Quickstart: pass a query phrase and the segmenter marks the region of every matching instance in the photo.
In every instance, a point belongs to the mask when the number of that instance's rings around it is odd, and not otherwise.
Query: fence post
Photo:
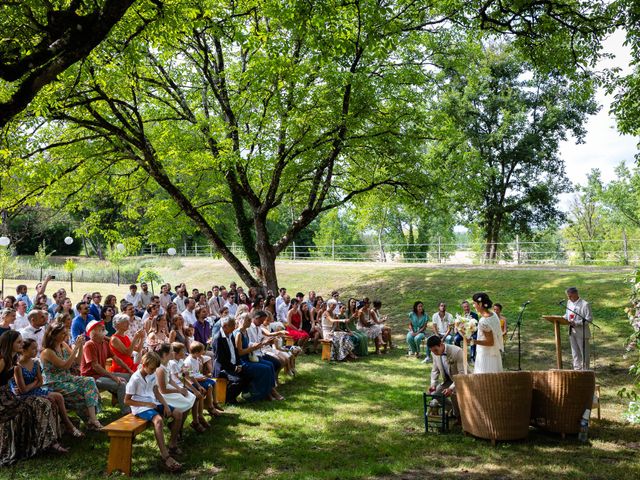
[[[153,243],[150,248],[151,248],[151,254],[153,257],[154,253],[154,248]]]
[[[186,239],[183,244],[183,254],[186,258],[187,254],[187,244]]]
[[[209,256],[213,256],[213,252],[212,245],[213,244],[209,243]]]
[[[626,229],[623,229],[623,245],[624,261],[624,265],[628,265],[629,261],[628,256],[628,242],[626,233]]]
[[[441,252],[441,238],[442,237],[438,236],[438,263],[442,263]]]
[[[198,254],[198,245],[196,241],[195,246],[195,255],[197,258]]]
[[[332,253],[332,260],[335,261],[335,241],[336,240],[332,239],[332,245],[331,249]]]
[[[292,250],[292,260],[295,260],[296,258],[296,244],[295,242],[296,241],[292,242],[293,249]]]
[[[521,256],[520,248],[519,235],[516,235],[516,261],[517,265],[520,265],[521,261]]]

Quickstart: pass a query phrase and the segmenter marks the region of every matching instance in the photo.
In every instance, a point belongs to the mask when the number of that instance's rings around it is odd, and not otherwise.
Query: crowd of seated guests
[[[462,346],[463,338],[456,326],[453,316],[447,310],[446,302],[439,302],[437,311],[429,318],[422,301],[416,301],[409,315],[409,326],[406,338],[408,349],[407,356],[415,356],[419,359],[422,343],[432,337],[438,337],[443,344],[453,344],[458,347]],[[464,318],[471,319],[477,324],[479,318],[477,313],[471,310],[470,303],[466,300],[460,303],[461,310],[459,315]],[[502,314],[502,305],[497,303],[493,305],[493,310],[499,318],[503,341],[506,341],[507,327],[507,320]],[[471,341],[470,350],[471,361],[475,361],[476,345]],[[424,363],[430,362],[430,351],[426,347]],[[477,339],[477,331],[471,337],[472,341]]]
[[[170,285],[162,285],[158,296],[150,292],[146,283],[130,285],[128,294],[119,303],[113,294],[103,298],[100,292],[87,293],[74,305],[63,287],[47,298],[46,289],[51,277],[47,277],[29,297],[27,285],[18,285],[15,296],[4,296],[0,313],[0,465],[6,465],[48,449],[63,452],[68,451],[61,443],[63,432],[79,438],[85,434],[73,424],[67,412],[72,410],[83,421],[87,430],[100,430],[101,392],[110,392],[123,414],[130,413],[152,422],[164,467],[170,471],[180,470],[178,440],[188,413],[192,417],[191,428],[203,433],[210,425],[203,413],[207,412],[212,419],[224,412],[214,397],[215,378],[227,379],[227,403],[285,399],[278,391],[281,375],[297,375],[296,361],[301,352],[318,353],[322,340],[331,342],[332,359],[338,361],[352,360],[368,354],[368,344],[371,339],[378,355],[392,347],[391,333],[378,301],[350,298],[346,304],[339,301],[339,292],[333,291],[327,301],[312,291],[306,296],[299,292],[292,299],[282,287],[275,296],[270,290],[263,296],[254,287],[245,291],[233,282],[230,287],[216,286],[204,293],[180,283],[172,293]],[[163,441],[164,417],[173,417],[170,442]]]

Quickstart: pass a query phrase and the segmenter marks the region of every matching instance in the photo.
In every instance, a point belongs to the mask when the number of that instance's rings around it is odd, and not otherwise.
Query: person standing
[[[474,306],[480,318],[477,338],[474,342],[477,346],[477,351],[474,369],[474,373],[478,374],[483,373],[498,373],[503,371],[501,352],[504,350],[502,338],[502,332],[499,318],[492,310],[493,304],[489,297],[486,293],[475,293],[473,297]]]
[[[589,370],[590,366],[590,343],[591,334],[589,324],[592,320],[592,313],[590,305],[584,299],[580,298],[577,287],[570,287],[565,291],[568,298],[566,312],[564,316],[569,322],[570,326],[569,331],[569,336],[572,353],[573,367],[574,370]]]

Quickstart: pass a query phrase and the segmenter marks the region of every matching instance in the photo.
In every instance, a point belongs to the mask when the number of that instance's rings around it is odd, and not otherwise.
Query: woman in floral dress
[[[355,359],[354,349],[354,345],[350,337],[350,334],[344,331],[335,331],[335,325],[339,323],[345,323],[346,320],[334,319],[333,314],[337,304],[335,300],[331,299],[327,303],[323,302],[318,305],[318,315],[320,315],[323,335],[323,338],[332,341],[331,357],[332,360],[342,361],[348,359]]]
[[[367,335],[367,337],[374,340],[376,349],[375,351],[376,355],[381,353],[380,348],[384,342],[382,336],[383,326],[374,322],[372,317],[369,298],[365,297],[363,300],[363,306],[359,309],[358,318],[358,329]]]
[[[51,390],[59,392],[63,395],[67,408],[76,411],[80,416],[88,415],[87,427],[92,430],[100,430],[102,426],[96,417],[101,407],[99,392],[94,378],[73,375],[70,370],[73,364],[78,363],[82,355],[84,339],[81,335],[77,338],[73,349],[65,343],[66,331],[63,324],[54,324],[45,334],[43,341],[43,350],[41,354],[41,358],[46,386]]]
[[[57,412],[52,403],[43,397],[31,396],[20,399],[9,389],[9,381],[14,377],[15,357],[22,349],[22,339],[19,332],[12,330],[3,334],[0,338],[0,466],[10,465],[20,459],[31,457],[44,450],[51,449],[59,453],[66,453],[66,449],[60,445],[61,429]]]

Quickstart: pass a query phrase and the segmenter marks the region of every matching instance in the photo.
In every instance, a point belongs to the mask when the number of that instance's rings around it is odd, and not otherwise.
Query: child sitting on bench
[[[178,472],[183,466],[172,457],[181,453],[177,444],[178,436],[182,423],[182,413],[169,406],[159,391],[156,381],[155,373],[161,362],[160,357],[154,352],[148,352],[142,357],[141,368],[132,375],[126,386],[125,403],[130,406],[133,415],[153,423],[156,440],[159,448],[164,467],[170,472]],[[171,433],[168,450],[165,444],[163,429],[164,424],[163,417],[174,418],[170,428]]]

